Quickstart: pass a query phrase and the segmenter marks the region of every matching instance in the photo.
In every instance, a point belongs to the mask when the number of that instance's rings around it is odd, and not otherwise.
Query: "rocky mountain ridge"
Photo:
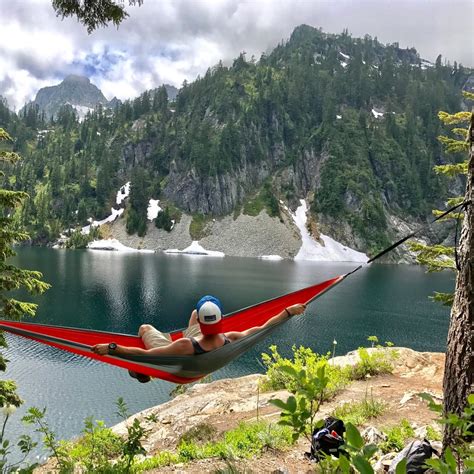
[[[35,99],[23,107],[22,111],[30,107],[38,107],[40,112],[44,112],[46,118],[56,117],[61,107],[69,105],[75,110],[80,120],[83,120],[87,112],[92,112],[100,105],[109,108],[114,109],[123,103],[115,97],[109,101],[98,87],[91,83],[90,79],[84,76],[71,74],[67,76],[58,84],[42,88],[37,93]],[[174,100],[178,94],[178,89],[170,85],[165,85],[170,100]]]
[[[38,91],[34,100],[25,106],[25,108],[38,106],[39,110],[45,113],[46,117],[56,117],[59,110],[62,106],[69,105],[75,109],[82,119],[88,110],[93,110],[99,105],[107,106],[109,102],[103,94],[87,77],[76,75],[69,75],[60,83],[56,85],[43,88]]]

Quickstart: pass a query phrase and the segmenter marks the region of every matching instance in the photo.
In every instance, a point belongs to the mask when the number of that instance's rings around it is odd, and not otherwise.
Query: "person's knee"
[[[140,337],[142,336],[148,331],[154,328],[152,326],[148,324],[142,324],[139,329],[138,334]]]

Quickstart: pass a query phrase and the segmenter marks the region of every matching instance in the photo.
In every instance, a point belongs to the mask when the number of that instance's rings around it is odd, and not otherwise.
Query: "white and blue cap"
[[[198,315],[198,321],[200,325],[201,331],[204,335],[212,335],[221,333],[223,329],[222,320],[222,306],[218,298],[210,295],[205,295],[197,302],[196,308]]]

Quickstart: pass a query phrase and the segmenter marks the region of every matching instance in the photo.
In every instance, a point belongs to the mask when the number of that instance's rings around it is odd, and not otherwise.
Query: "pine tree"
[[[459,270],[457,275],[455,296],[452,309],[447,344],[445,368],[443,386],[444,414],[455,413],[460,415],[466,406],[468,396],[472,393],[474,385],[474,349],[473,345],[474,335],[474,275],[473,271],[474,253],[474,210],[472,204],[474,200],[474,114],[471,114],[468,141],[470,152],[467,173],[467,183],[464,201],[472,203],[466,209],[461,234],[459,249]],[[457,438],[464,435],[448,425],[444,431],[443,449],[456,443]]]
[[[411,243],[410,248],[417,253],[417,261],[421,264],[427,266],[429,272],[434,272],[446,270],[456,271],[455,252],[454,248],[449,246],[437,245],[432,246],[419,243]],[[446,152],[451,153],[465,152],[470,148],[466,140],[467,136],[467,129],[456,127],[450,131],[455,135],[462,138],[462,140],[444,135],[439,136],[438,139],[444,146]],[[460,162],[435,166],[435,172],[452,178],[462,174],[467,174],[468,168],[468,159]],[[471,118],[471,113],[467,112],[460,112],[455,114],[451,114],[441,111],[438,115],[439,119],[446,125],[450,126],[468,123]],[[443,293],[435,292],[433,296],[434,300],[448,306],[452,306],[454,299],[454,293]],[[447,206],[454,206],[461,203],[467,198],[464,196],[458,196],[448,199]],[[443,220],[456,219],[463,219],[464,213],[460,212],[451,214]],[[436,210],[432,212],[436,217],[445,211],[440,210]],[[474,95],[464,92],[465,97],[469,99],[471,95],[474,99]]]
[[[139,167],[136,167],[133,172],[130,188],[129,207],[127,214],[126,230],[130,234],[137,232],[139,236],[143,236],[146,234],[147,226],[147,210],[149,199],[148,192],[149,180],[147,175],[143,168]]]
[[[468,395],[472,393],[474,382],[474,356],[473,351],[474,329],[474,275],[471,264],[474,260],[474,210],[472,204],[474,200],[474,113],[462,112],[455,114],[440,112],[439,117],[446,125],[456,125],[470,121],[469,129],[453,128],[452,132],[464,140],[455,139],[447,136],[438,137],[448,151],[456,152],[469,150],[469,159],[463,162],[439,166],[437,171],[452,177],[460,173],[467,174],[466,195],[448,200],[448,206],[466,202],[465,212],[453,217],[463,219],[457,262],[453,258],[454,252],[452,248],[440,246],[420,248],[419,260],[428,265],[429,271],[437,271],[447,268],[457,272],[455,295],[438,294],[434,297],[446,304],[452,304],[447,344],[443,386],[443,411],[446,416],[451,413],[461,415],[466,405]],[[458,439],[466,434],[457,432],[455,427],[447,425],[444,432],[443,449],[456,444]],[[463,92],[467,100],[474,100],[474,94]]]
[[[10,292],[23,288],[32,294],[39,294],[45,291],[50,286],[41,281],[42,276],[40,272],[21,269],[7,262],[15,253],[12,248],[12,243],[26,240],[30,237],[22,230],[17,227],[12,216],[13,210],[23,202],[28,196],[25,192],[7,190],[2,188],[0,194],[0,318],[18,320],[25,315],[34,316],[37,305],[17,300],[9,296]],[[16,384],[10,380],[0,380],[0,406],[14,405],[19,406],[22,402],[16,391]],[[13,164],[19,160],[19,156],[13,152],[2,149],[0,153],[0,162]],[[0,128],[0,142],[11,141],[10,135]],[[6,361],[0,354],[0,370],[4,371],[6,367]],[[2,332],[0,338],[0,347],[6,347],[6,341]],[[0,179],[6,175],[0,170]]]
[[[111,21],[114,25],[119,26],[121,22],[129,16],[122,1],[118,2],[111,0],[86,0],[81,2],[77,1],[63,0],[53,0],[52,5],[58,16],[66,17],[75,16],[79,22],[85,25],[89,34],[99,27],[106,27]],[[129,5],[142,4],[144,0],[129,0]]]

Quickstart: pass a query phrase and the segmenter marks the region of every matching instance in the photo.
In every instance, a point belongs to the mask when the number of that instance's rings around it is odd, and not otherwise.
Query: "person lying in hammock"
[[[297,304],[290,306],[271,318],[264,324],[240,332],[234,331],[223,333],[222,307],[220,301],[215,297],[208,295],[201,298],[198,302],[196,308],[191,315],[187,329],[183,333],[183,338],[172,341],[170,335],[162,332],[150,325],[146,324],[140,326],[138,334],[142,339],[145,349],[118,345],[113,342],[106,344],[97,344],[91,348],[94,353],[102,355],[110,354],[151,355],[199,355],[213,350],[249,335],[291,316],[302,314],[307,306],[303,304]],[[140,382],[144,383],[151,380],[149,376],[130,371],[129,374]]]

